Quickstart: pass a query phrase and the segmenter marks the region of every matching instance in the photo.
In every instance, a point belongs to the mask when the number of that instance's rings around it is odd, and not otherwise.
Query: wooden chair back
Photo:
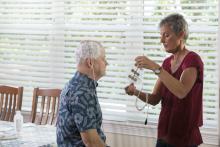
[[[42,125],[49,124],[51,125],[56,123],[56,119],[59,105],[59,101],[61,90],[59,89],[46,89],[34,88],[33,95],[32,105],[31,118],[31,122],[34,123]]]
[[[0,120],[9,121],[13,121],[15,113],[15,111],[20,110],[21,110],[22,102],[23,91],[23,87],[17,87],[19,88],[13,87],[2,85],[0,85]]]

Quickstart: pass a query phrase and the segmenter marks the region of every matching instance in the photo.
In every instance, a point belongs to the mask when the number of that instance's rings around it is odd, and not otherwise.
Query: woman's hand
[[[135,59],[136,62],[135,65],[136,66],[139,68],[143,68],[153,70],[158,69],[160,66],[156,63],[148,58],[149,57],[143,56],[137,56]]]
[[[133,96],[135,94],[136,88],[132,82],[131,84],[126,87],[125,88],[126,95],[127,94],[131,96]]]

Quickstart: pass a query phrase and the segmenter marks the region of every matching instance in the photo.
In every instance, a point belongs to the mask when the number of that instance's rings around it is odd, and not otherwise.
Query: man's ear
[[[93,66],[93,60],[90,58],[86,58],[86,65],[88,68],[92,68]]]

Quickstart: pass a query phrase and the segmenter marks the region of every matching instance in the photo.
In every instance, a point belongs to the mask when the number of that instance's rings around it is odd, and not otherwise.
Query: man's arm
[[[105,144],[99,136],[96,129],[91,129],[81,132],[80,133],[81,136],[84,144],[85,144],[86,147],[103,147],[107,146]]]

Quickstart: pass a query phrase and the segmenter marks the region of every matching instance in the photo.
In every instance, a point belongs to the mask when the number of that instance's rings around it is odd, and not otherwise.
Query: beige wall
[[[105,133],[107,137],[107,144],[111,146],[112,147],[155,147],[155,145],[156,139],[154,138],[139,137],[139,136],[126,135],[110,133]],[[199,147],[219,147],[215,145],[209,145],[203,144]]]

